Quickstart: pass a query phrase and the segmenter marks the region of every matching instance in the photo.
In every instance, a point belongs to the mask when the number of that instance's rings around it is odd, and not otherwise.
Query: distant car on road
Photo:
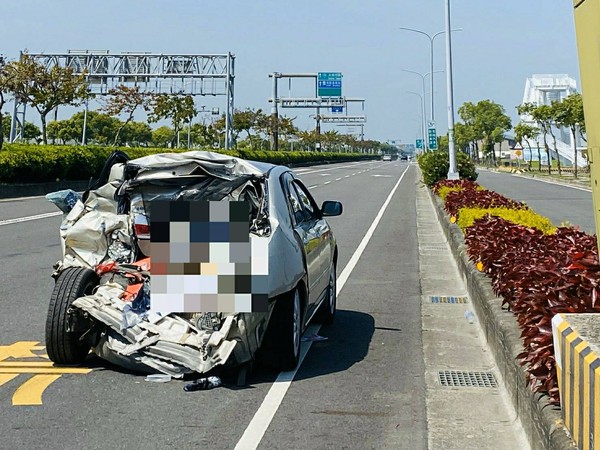
[[[400,160],[404,160],[407,161],[409,160],[409,156],[405,154],[401,154],[400,156]]]
[[[392,159],[391,155],[389,154],[385,154],[384,156],[383,154],[382,160],[385,161],[391,161]]]

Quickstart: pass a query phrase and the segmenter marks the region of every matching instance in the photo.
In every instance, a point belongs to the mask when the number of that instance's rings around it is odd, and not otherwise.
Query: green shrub
[[[0,154],[0,183],[30,183],[63,180],[85,180],[97,177],[108,157],[114,149],[110,147],[94,146],[77,146],[14,144],[6,144]],[[235,150],[219,150],[218,153],[246,159],[284,165],[312,162],[373,159],[375,155],[339,153],[328,153],[296,151],[292,152],[278,152],[244,149],[239,151]],[[142,148],[123,148],[118,148],[125,152],[132,159],[159,153],[186,152],[190,149]]]
[[[478,208],[464,207],[459,209],[457,224],[465,233],[465,229],[473,225],[474,221],[488,215],[501,218],[514,224],[523,226],[529,228],[534,228],[539,230],[545,234],[554,234],[557,229],[548,218],[538,214],[529,209],[517,209],[501,207],[497,208]]]
[[[426,185],[431,187],[438,181],[446,178],[449,168],[449,153],[445,150],[436,150],[438,151],[426,152],[419,157],[418,162],[422,172],[424,181]],[[465,153],[460,152],[456,152],[456,162],[459,175],[460,178],[475,181],[478,175],[475,169],[475,165]]]

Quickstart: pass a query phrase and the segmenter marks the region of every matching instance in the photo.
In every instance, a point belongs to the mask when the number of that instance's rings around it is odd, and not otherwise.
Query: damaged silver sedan
[[[71,190],[47,195],[64,213],[60,231],[63,253],[53,275],[56,281],[50,302],[46,325],[46,349],[51,360],[59,364],[81,364],[91,350],[101,358],[126,368],[147,373],[162,373],[177,377],[190,373],[204,374],[214,369],[242,367],[253,362],[258,350],[276,370],[291,370],[298,364],[302,332],[312,319],[331,324],[336,312],[336,269],[338,250],[332,231],[324,217],[342,214],[342,204],[328,200],[319,207],[307,189],[287,167],[244,160],[210,152],[194,152],[151,155],[130,161],[123,152],[115,152],[108,160],[96,185],[81,197]],[[158,288],[158,257],[153,243],[158,227],[154,222],[159,206],[165,203],[240,202],[246,205],[249,241],[268,250],[268,261],[264,268],[261,289],[266,307],[259,312],[234,307],[191,311],[188,307],[173,307],[171,311],[157,311],[152,305],[151,277],[155,282],[155,295]]]

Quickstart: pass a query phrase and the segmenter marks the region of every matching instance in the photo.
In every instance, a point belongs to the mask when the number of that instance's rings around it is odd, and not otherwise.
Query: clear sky
[[[267,75],[272,72],[309,72],[334,71],[343,73],[343,96],[364,98],[368,122],[365,126],[365,138],[381,140],[398,139],[404,142],[414,142],[420,127],[420,99],[406,91],[421,92],[421,77],[401,71],[406,69],[425,73],[429,71],[429,39],[416,33],[403,31],[398,27],[412,27],[432,34],[445,29],[444,0],[306,0],[300,1],[250,0],[0,0],[0,52],[9,58],[17,58],[20,50],[27,49],[31,52],[61,53],[70,50],[145,51],[155,53],[232,53],[236,55],[235,108],[261,108],[268,111],[272,85]],[[466,101],[493,100],[502,104],[516,123],[515,105],[521,104],[526,78],[535,73],[567,73],[579,81],[578,61],[573,18],[573,2],[569,0],[452,0],[452,27],[464,29],[453,34],[453,53],[455,110]],[[435,74],[435,112],[439,135],[447,131],[446,74]],[[286,109],[283,114],[296,118],[296,125],[303,129],[314,128],[313,109]],[[445,69],[444,35],[435,39],[434,70]],[[197,98],[197,104],[224,107],[222,98]],[[301,84],[293,84],[290,94],[304,96]],[[362,114],[355,103],[348,111],[352,114]],[[288,83],[282,83],[283,94],[288,95]],[[330,124],[322,129],[345,130]],[[36,122],[32,112],[27,119]]]

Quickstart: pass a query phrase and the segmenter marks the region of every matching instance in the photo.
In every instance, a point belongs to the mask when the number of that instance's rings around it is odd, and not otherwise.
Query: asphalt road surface
[[[488,189],[495,191],[511,199],[524,202],[538,213],[548,218],[557,226],[564,224],[579,226],[585,231],[591,234],[596,234],[592,196],[591,190],[579,187],[556,184],[533,178],[505,173],[480,170],[477,182]]]
[[[247,448],[245,442],[259,442],[258,448],[427,448],[427,435],[415,205],[416,167],[404,162],[376,161],[304,168],[297,171],[319,203],[325,200],[341,200],[344,205],[344,215],[330,219],[339,244],[338,280],[345,277],[339,297],[336,322],[318,331],[329,340],[313,343],[292,381],[261,369],[252,375],[246,388],[227,387],[201,392],[184,392],[180,380],[164,384],[145,382],[143,376],[129,373],[90,356],[86,370],[73,373],[52,373],[43,357],[44,329],[48,304],[53,285],[52,266],[61,256],[58,234],[60,219],[52,205],[39,198],[0,201],[0,207],[0,449],[152,448]],[[364,251],[359,257],[351,258],[361,243]],[[379,213],[379,226],[367,233]],[[381,207],[389,196],[389,204],[384,212]]]

